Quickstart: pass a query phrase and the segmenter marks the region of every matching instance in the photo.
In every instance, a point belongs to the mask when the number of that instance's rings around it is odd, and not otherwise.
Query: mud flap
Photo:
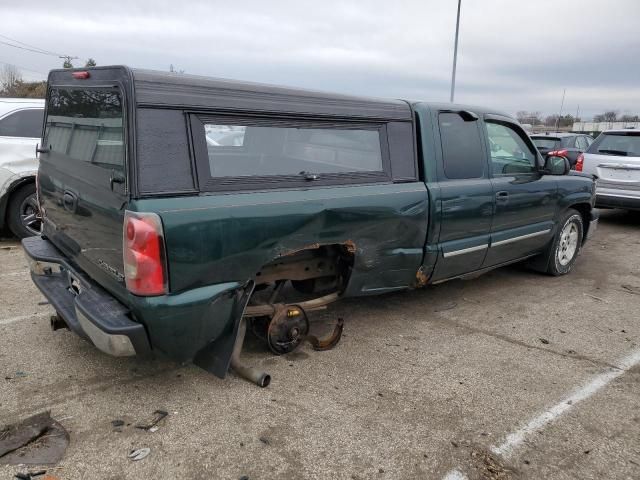
[[[229,369],[231,359],[241,320],[246,306],[250,298],[254,288],[254,282],[250,281],[242,287],[230,293],[234,303],[232,308],[230,317],[227,322],[228,328],[215,340],[199,351],[193,361],[194,364],[222,379],[224,379]]]

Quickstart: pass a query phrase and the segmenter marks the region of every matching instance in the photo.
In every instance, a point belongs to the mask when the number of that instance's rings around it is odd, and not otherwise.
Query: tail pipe
[[[59,315],[55,314],[50,316],[50,325],[52,330],[55,331],[61,329],[69,329],[68,325],[66,323]]]
[[[243,345],[246,332],[246,319],[242,317],[239,324],[237,336],[235,341],[234,348],[232,353],[230,367],[235,373],[247,380],[263,388],[268,386],[271,380],[270,375],[254,368],[244,365],[240,359],[240,356]]]

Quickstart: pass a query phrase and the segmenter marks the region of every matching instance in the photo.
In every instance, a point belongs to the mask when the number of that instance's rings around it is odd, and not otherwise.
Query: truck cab
[[[347,296],[376,295],[472,275],[510,263],[527,260],[535,269],[556,275],[568,273],[598,219],[593,209],[594,179],[569,172],[566,158],[542,158],[517,122],[505,114],[477,107],[356,97],[242,82],[114,67],[99,67],[82,70],[57,70],[50,73],[39,172],[39,197],[43,214],[43,236],[23,241],[34,281],[58,312],[53,328],[69,328],[111,355],[164,355],[181,362],[193,362],[222,377],[231,369],[264,386],[266,377],[243,367],[238,358],[247,326],[263,336],[274,353],[284,353],[312,336],[306,314]]]

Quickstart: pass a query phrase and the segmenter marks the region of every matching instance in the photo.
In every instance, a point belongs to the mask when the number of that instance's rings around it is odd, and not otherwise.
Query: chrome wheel
[[[39,235],[41,232],[41,227],[42,223],[37,201],[36,195],[35,194],[27,196],[21,203],[19,210],[20,220],[23,227],[32,235]]]
[[[569,264],[573,259],[578,249],[579,234],[578,225],[573,221],[569,221],[564,227],[560,235],[560,238],[557,250],[557,258],[560,265],[565,266]]]

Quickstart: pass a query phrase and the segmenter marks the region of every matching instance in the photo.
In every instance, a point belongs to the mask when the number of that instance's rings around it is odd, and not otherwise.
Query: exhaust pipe
[[[237,336],[235,341],[234,348],[232,353],[230,367],[234,372],[243,378],[263,388],[268,386],[271,380],[270,375],[266,373],[245,365],[240,361],[240,355],[244,342],[246,331],[246,319],[242,317],[239,324]]]
[[[68,325],[66,323],[59,315],[55,314],[50,316],[50,326],[53,331],[55,331],[61,329],[69,329]]]

